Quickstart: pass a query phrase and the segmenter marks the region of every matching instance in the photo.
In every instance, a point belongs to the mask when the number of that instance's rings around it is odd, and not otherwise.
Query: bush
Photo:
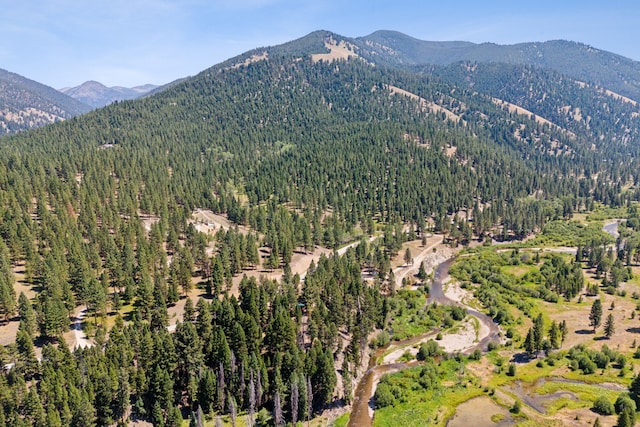
[[[477,349],[470,355],[469,356],[469,360],[480,360],[482,353],[479,349]]]
[[[509,376],[514,377],[516,374],[516,367],[515,363],[510,363],[508,367],[507,374]]]
[[[442,354],[442,349],[434,340],[430,340],[426,343],[422,343],[420,347],[416,359],[423,361],[429,357],[433,357]]]
[[[390,336],[389,334],[386,330],[379,333],[375,340],[375,346],[378,347],[383,347],[389,343],[390,341]]]
[[[614,414],[614,406],[605,396],[599,396],[595,401],[593,405],[592,410],[597,413],[603,415],[610,415]]]
[[[376,390],[374,397],[375,402],[377,407],[384,408],[382,407],[393,406],[395,403],[395,397],[391,390],[391,386],[384,382],[380,382]]]
[[[584,357],[581,357],[579,361],[578,361],[580,369],[582,370],[584,374],[593,374],[595,371],[597,367],[595,363],[587,356],[582,356]]]
[[[629,409],[631,413],[635,413],[636,409],[636,405],[634,401],[627,395],[621,394],[616,400],[614,407],[616,413],[621,414],[625,409]]]
[[[601,352],[597,352],[594,356],[593,360],[596,365],[598,368],[602,369],[606,368],[610,361],[610,357],[605,354]]]

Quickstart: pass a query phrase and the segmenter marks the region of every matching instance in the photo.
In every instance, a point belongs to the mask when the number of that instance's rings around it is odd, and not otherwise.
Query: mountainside
[[[67,119],[89,111],[90,107],[49,87],[16,74],[0,69],[0,136],[42,126]]]
[[[465,62],[442,65],[417,64],[401,66],[379,59],[356,40],[321,30],[283,45],[254,49],[142,98],[115,103],[59,123],[0,139],[0,319],[7,346],[2,362],[9,363],[0,378],[0,418],[28,425],[125,425],[130,418],[161,425],[203,424],[215,418],[248,424],[294,425],[350,400],[359,369],[368,365],[369,337],[377,335],[372,348],[408,338],[392,363],[404,360],[418,337],[466,335],[476,360],[501,333],[492,320],[502,323],[513,342],[500,349],[516,354],[530,324],[543,332],[541,306],[557,313],[578,308],[585,321],[575,319],[568,333],[596,343],[581,331],[587,317],[586,295],[579,259],[591,263],[589,289],[600,276],[626,321],[638,302],[615,288],[627,270],[620,259],[637,257],[640,237],[632,245],[618,241],[618,260],[597,219],[589,226],[565,220],[605,204],[597,213],[620,218],[623,212],[636,212],[632,226],[640,224],[637,203],[640,199],[640,109],[636,101],[601,87],[537,65]],[[446,400],[445,390],[457,389],[467,399],[490,391],[464,366],[465,357],[451,353],[445,373],[430,360],[413,377],[423,385],[389,390],[376,396],[377,411],[401,400],[402,393],[431,391]],[[443,293],[441,280],[431,281],[422,261],[435,266],[473,238],[488,245],[468,253],[457,277],[487,310],[481,326],[470,320],[463,306],[427,303],[427,294]],[[586,243],[575,255],[548,253],[534,240],[488,257],[492,240],[523,239],[552,225]],[[417,405],[409,405],[412,420],[391,425],[447,423],[440,399],[426,417],[415,419]],[[575,368],[550,354],[543,359],[532,355],[529,366],[555,367],[565,374]],[[634,374],[625,359],[607,356],[627,378],[613,391],[622,394]],[[441,351],[434,339],[417,350],[420,359],[430,359]],[[507,377],[493,357],[478,372]],[[560,346],[560,325],[554,341],[550,335],[548,352]],[[544,349],[542,332],[536,332],[540,342],[529,354]],[[42,360],[37,359],[34,342],[42,348]]]
[[[559,40],[543,42],[522,43],[513,45],[499,45],[491,43],[476,44],[468,42],[435,42],[419,40],[398,32],[388,31],[378,31],[368,36],[358,38],[354,40],[364,57],[377,63],[382,63],[405,66],[425,64],[445,65],[460,61],[489,62],[499,62],[513,64],[530,65],[552,69],[575,79],[600,86],[636,100],[640,102],[640,63],[616,54],[600,50],[581,43]]]
[[[107,87],[100,83],[95,81],[88,81],[78,86],[70,88],[63,88],[59,91],[83,103],[95,108],[99,108],[117,101],[135,99],[141,97],[157,88],[159,86],[148,84],[129,88],[116,86],[112,87]]]
[[[327,32],[317,32],[284,45],[258,49],[226,61],[149,98],[113,105],[67,124],[25,137],[22,142],[37,147],[42,138],[55,142],[56,150],[71,144],[89,152],[106,143],[119,149],[91,155],[113,157],[120,170],[133,159],[165,165],[170,176],[150,164],[136,168],[137,186],[149,188],[147,180],[153,172],[154,189],[165,188],[165,192],[192,206],[205,206],[227,209],[214,194],[237,195],[238,190],[252,205],[273,197],[304,207],[311,199],[318,209],[332,208],[355,223],[371,214],[414,221],[487,204],[505,214],[495,201],[510,202],[542,191],[547,197],[576,196],[589,199],[598,185],[633,182],[638,172],[631,166],[639,156],[637,105],[620,97],[607,95],[598,89],[534,67],[519,70],[524,78],[508,80],[514,69],[501,72],[510,91],[506,94],[487,86],[479,90],[483,66],[470,76],[450,71],[386,68],[383,63],[376,66],[360,57],[362,50],[350,39]],[[81,173],[88,165],[76,164],[69,168]],[[501,179],[499,171],[510,170],[510,180]],[[530,86],[530,92],[517,94],[524,82]],[[141,203],[151,203],[145,197],[142,191]],[[152,212],[160,211],[156,200]],[[476,87],[468,79],[477,78]]]

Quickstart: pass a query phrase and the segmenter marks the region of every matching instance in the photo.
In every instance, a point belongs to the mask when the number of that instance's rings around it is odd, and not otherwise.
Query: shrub
[[[636,404],[628,395],[622,394],[616,399],[614,406],[615,412],[620,415],[625,409],[629,409],[631,412],[635,413],[636,409]]]
[[[377,407],[384,408],[382,407],[393,406],[395,403],[395,397],[391,390],[391,386],[384,382],[380,382],[376,390],[374,398]]]
[[[599,396],[595,401],[593,405],[592,410],[602,415],[610,415],[614,414],[614,405],[604,396]]]
[[[429,357],[433,357],[442,354],[442,349],[434,340],[430,340],[426,343],[422,343],[420,347],[417,355],[417,359],[422,361],[427,359]]]

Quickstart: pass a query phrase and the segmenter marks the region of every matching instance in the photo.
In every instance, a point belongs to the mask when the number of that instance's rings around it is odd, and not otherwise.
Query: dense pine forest
[[[413,300],[397,290],[390,262],[404,243],[438,231],[454,242],[519,239],[544,229],[546,224],[602,204],[617,208],[638,200],[640,111],[635,101],[609,95],[591,82],[577,82],[553,71],[528,66],[461,63],[449,66],[390,67],[356,58],[318,61],[309,54],[335,50],[340,36],[316,33],[297,42],[253,52],[211,68],[141,100],[120,102],[67,121],[0,140],[0,314],[6,323],[19,322],[15,343],[4,347],[1,360],[8,366],[0,377],[0,425],[77,426],[112,425],[144,420],[159,426],[198,425],[221,416],[235,424],[241,413],[256,425],[282,425],[310,419],[337,401],[349,402],[372,333],[391,329],[392,319],[412,309]],[[574,266],[552,259],[543,273],[558,294],[572,299],[579,291]],[[70,350],[64,340],[79,306],[85,307],[95,346]],[[428,328],[450,326],[465,317],[453,307],[434,307],[420,314]],[[192,212],[201,208],[226,217],[233,226],[213,233],[199,232]],[[486,292],[481,298],[499,321],[511,322],[502,300],[518,296]],[[293,255],[326,249],[303,277],[290,271]],[[284,271],[280,280],[241,276],[257,269]],[[183,319],[171,328],[168,308],[184,303]],[[34,291],[33,299],[14,290],[19,271],[21,282]],[[196,286],[204,295],[196,304],[185,296]],[[634,233],[626,256],[637,256],[638,238]],[[544,283],[535,297],[551,298]],[[528,112],[511,112],[506,103],[516,104]],[[628,225],[637,232],[637,215]]]

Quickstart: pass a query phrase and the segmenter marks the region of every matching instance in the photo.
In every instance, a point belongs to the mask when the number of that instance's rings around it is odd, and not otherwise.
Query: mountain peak
[[[60,89],[60,91],[78,100],[95,108],[99,108],[114,102],[124,100],[134,99],[143,96],[158,87],[150,84],[133,87],[135,88],[119,87],[108,87],[101,83],[93,80],[89,80],[76,87]]]

